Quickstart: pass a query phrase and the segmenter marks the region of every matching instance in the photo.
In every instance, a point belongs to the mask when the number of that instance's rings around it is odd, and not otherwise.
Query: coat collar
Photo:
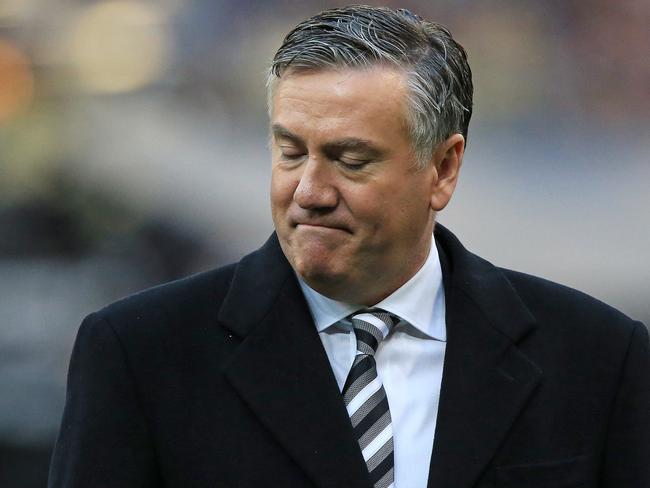
[[[366,466],[353,433],[346,409],[328,359],[299,286],[274,234],[261,249],[243,259],[237,267],[230,289],[219,315],[220,322],[243,340],[224,371],[226,378],[254,413],[317,487],[331,487],[370,488],[370,483]]]
[[[220,309],[218,318],[220,322],[239,337],[245,337],[261,322],[264,317],[274,306],[282,289],[293,276],[291,268],[280,246],[277,236],[274,232],[261,248],[246,256],[238,263],[228,292]]]
[[[435,438],[429,474],[429,486],[437,488],[469,488],[475,484],[489,464],[507,433],[540,381],[542,371],[516,346],[535,329],[535,319],[516,293],[502,271],[465,249],[451,232],[438,224],[435,231],[436,243],[440,252],[447,309],[446,317],[448,336]]]
[[[243,259],[238,266],[219,314],[220,322],[243,340],[225,372],[227,378],[253,411],[317,486],[369,486],[368,477],[330,366],[298,284],[274,234],[261,249]],[[517,346],[535,328],[535,320],[501,271],[486,261],[468,252],[450,231],[437,223],[435,236],[442,267],[446,301],[448,338],[434,447],[430,466],[429,485],[438,488],[469,488],[480,478],[515,419],[540,381],[541,371]]]
[[[489,319],[492,328],[504,334],[514,343],[518,342],[536,327],[536,319],[525,305],[501,270],[489,262],[470,252],[462,245],[455,235],[442,225],[436,224],[434,235],[437,248],[439,252],[443,274],[443,283],[446,293],[452,294],[456,291],[464,294],[466,298],[472,301],[485,319]]]

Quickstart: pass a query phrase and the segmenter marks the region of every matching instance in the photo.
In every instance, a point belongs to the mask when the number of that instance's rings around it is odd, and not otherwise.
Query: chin
[[[295,271],[308,283],[315,282],[325,282],[336,281],[337,274],[326,260],[319,260],[301,259],[296,261],[293,266]]]
[[[290,264],[296,273],[312,288],[320,292],[324,289],[328,289],[348,280],[349,272],[341,255],[342,251],[341,246],[331,245],[318,239],[290,239],[286,241],[280,239],[282,249]]]
[[[347,275],[334,267],[331,259],[316,259],[302,258],[291,263],[297,274],[312,288],[322,294],[330,296],[331,292],[339,287],[341,283],[346,281]]]

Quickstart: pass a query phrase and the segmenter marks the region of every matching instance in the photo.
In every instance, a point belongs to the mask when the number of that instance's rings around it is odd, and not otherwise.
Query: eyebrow
[[[362,151],[366,153],[371,157],[378,157],[383,153],[382,149],[378,147],[372,142],[366,139],[354,137],[348,137],[325,143],[320,149],[325,153],[340,152],[347,150],[351,150]],[[272,134],[276,138],[285,138],[304,146],[305,146],[304,140],[280,124],[272,124]]]
[[[298,136],[294,134],[286,128],[280,124],[272,124],[272,132],[275,139],[282,138],[286,138],[298,143],[304,146],[304,141]]]

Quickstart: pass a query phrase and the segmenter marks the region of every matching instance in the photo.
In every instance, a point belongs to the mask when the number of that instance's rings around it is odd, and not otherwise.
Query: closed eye
[[[280,155],[283,160],[294,160],[299,159],[305,156],[305,152],[296,148],[292,147],[288,147],[280,146]]]
[[[362,169],[372,161],[370,160],[355,159],[347,158],[341,158],[337,161],[345,168],[353,171],[357,171]]]

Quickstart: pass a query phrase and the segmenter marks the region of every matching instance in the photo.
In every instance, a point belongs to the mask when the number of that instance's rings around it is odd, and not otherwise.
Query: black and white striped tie
[[[394,477],[393,437],[389,407],[386,393],[377,373],[374,355],[380,342],[385,339],[394,324],[390,314],[382,310],[375,309],[358,312],[351,317],[357,341],[357,350],[355,359],[343,389],[343,398],[372,481],[375,488],[392,488]]]

